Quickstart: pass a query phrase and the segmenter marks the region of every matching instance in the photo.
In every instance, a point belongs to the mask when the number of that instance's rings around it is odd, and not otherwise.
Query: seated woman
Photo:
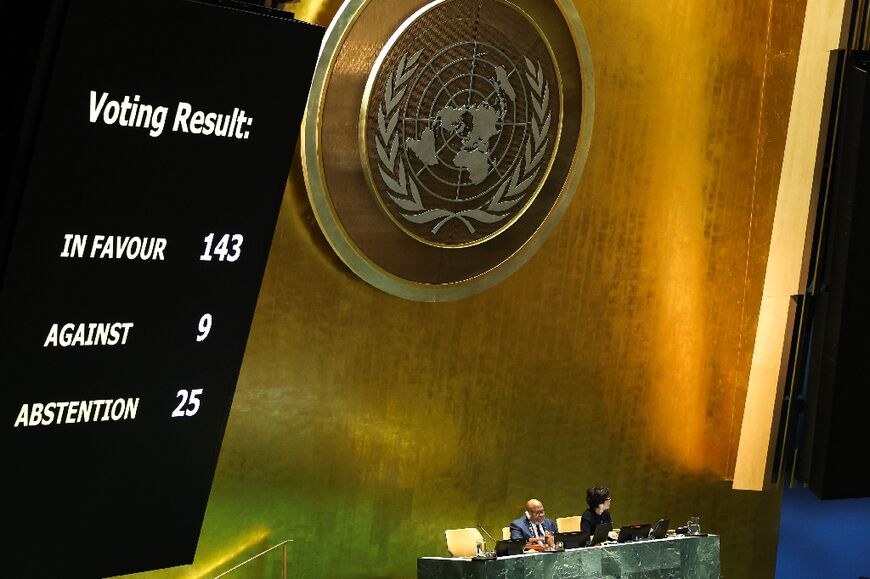
[[[589,507],[582,515],[581,526],[582,531],[594,534],[597,525],[605,523],[612,523],[610,512],[611,501],[610,490],[606,487],[592,487],[587,490],[586,501]],[[616,533],[613,531],[608,535],[613,539],[616,537]]]

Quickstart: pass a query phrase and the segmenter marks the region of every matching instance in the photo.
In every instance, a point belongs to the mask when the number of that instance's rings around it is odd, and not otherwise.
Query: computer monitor
[[[648,538],[650,534],[651,524],[647,523],[645,524],[637,524],[622,526],[620,529],[617,540],[619,542],[624,542],[635,541]]]
[[[554,542],[559,543],[561,542],[566,550],[578,548],[586,546],[590,537],[590,533],[582,531],[574,531],[570,532],[558,532],[554,534]]]
[[[609,539],[609,532],[612,531],[612,523],[602,523],[597,525],[590,542],[592,546],[606,541]]]
[[[526,543],[525,539],[519,538],[521,539],[506,539],[497,541],[495,549],[496,556],[505,556],[522,554]]]
[[[654,539],[661,539],[667,536],[668,527],[670,522],[669,519],[659,519],[652,531],[650,537]]]

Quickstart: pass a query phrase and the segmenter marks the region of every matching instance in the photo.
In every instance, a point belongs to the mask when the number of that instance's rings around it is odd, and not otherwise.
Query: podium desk
[[[417,562],[417,579],[596,579],[622,578],[645,579],[661,578],[676,579],[714,579],[720,577],[720,550],[719,535],[693,537],[684,536],[567,550],[560,552],[545,552],[501,557],[490,560],[475,560],[467,558],[422,557]]]

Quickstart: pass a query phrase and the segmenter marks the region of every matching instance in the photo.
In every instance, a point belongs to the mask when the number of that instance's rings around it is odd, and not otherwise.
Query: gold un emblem
[[[303,128],[304,172],[314,212],[328,241],[349,267],[372,285],[404,298],[429,301],[456,299],[484,290],[512,273],[534,253],[564,211],[579,181],[590,145],[593,105],[591,61],[579,15],[570,1],[440,0],[435,2],[352,0],[343,4],[329,29],[317,68]]]

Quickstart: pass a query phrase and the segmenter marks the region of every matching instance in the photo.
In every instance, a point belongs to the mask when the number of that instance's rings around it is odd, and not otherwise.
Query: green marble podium
[[[417,568],[418,579],[596,579],[624,578],[639,579],[712,579],[720,577],[720,545],[718,535],[693,537],[676,537],[657,540],[599,546],[552,553],[540,553],[502,557],[492,560],[474,560],[466,558],[423,557],[418,559]]]

